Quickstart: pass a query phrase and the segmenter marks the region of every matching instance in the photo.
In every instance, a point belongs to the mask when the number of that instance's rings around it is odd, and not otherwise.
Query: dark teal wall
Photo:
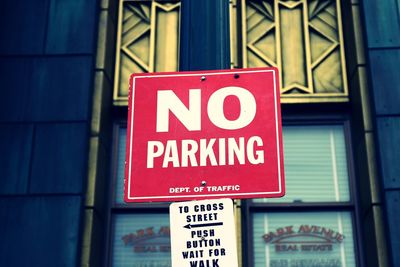
[[[365,28],[367,37],[367,53],[369,61],[369,74],[370,86],[373,96],[375,125],[377,134],[377,149],[379,156],[380,173],[383,197],[386,204],[386,218],[388,229],[388,236],[392,266],[400,266],[400,177],[400,72],[399,68],[400,60],[400,0],[387,0],[383,1],[369,0],[363,0],[361,3],[363,7]]]
[[[96,43],[98,4],[97,0],[2,0],[0,4],[0,175],[0,266],[77,266],[79,262],[83,207],[87,175],[89,129]]]

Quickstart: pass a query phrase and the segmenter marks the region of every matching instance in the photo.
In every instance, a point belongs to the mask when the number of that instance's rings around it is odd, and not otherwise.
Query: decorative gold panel
[[[115,75],[114,94],[114,105],[127,105],[129,85],[129,77],[131,73],[136,73],[160,71],[178,71],[179,39],[180,2],[176,1],[136,1],[120,0],[119,8]]]
[[[243,67],[253,67],[272,66],[280,68],[280,79],[282,98],[282,102],[286,103],[311,102],[343,102],[348,101],[348,92],[345,65],[343,37],[341,19],[340,0],[241,0],[242,48],[242,61]]]

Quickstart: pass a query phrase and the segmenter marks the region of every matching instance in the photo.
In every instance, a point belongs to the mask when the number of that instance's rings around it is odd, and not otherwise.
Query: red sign
[[[278,72],[277,68],[262,68],[260,69],[243,69],[212,71],[142,74],[132,74],[130,81],[130,87],[128,120],[124,198],[126,202],[172,201],[219,198],[223,197],[241,198],[280,197],[284,195],[284,176]]]

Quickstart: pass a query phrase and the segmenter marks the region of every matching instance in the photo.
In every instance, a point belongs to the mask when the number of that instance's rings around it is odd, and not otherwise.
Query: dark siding
[[[2,0],[0,3],[0,55],[9,54],[37,54],[43,52],[43,45],[45,40],[47,15],[49,2],[51,0],[37,0],[33,1],[25,0]]]
[[[95,33],[94,29],[96,24],[96,0],[53,0],[51,2],[49,15],[48,30],[46,44],[46,53],[93,53],[95,40]]]
[[[32,193],[82,193],[85,179],[87,175],[87,165],[88,133],[88,127],[86,123],[73,123],[53,124],[48,124],[38,125],[36,130],[34,144],[35,144],[32,162],[32,171],[29,191]]]
[[[21,58],[0,58],[0,83],[5,86],[0,91],[0,121],[57,121],[80,120],[88,120],[89,116],[92,87],[93,71],[92,62],[93,58],[90,56],[72,56],[70,57],[43,57]]]
[[[400,214],[400,194],[399,190],[395,191],[388,191],[386,194],[387,212],[390,216],[389,221],[389,228],[391,236],[395,237],[399,237],[400,235],[400,227],[399,229],[400,221],[400,216],[397,214]],[[391,241],[392,248],[393,254],[393,265],[391,266],[400,266],[400,258],[398,254],[400,250],[396,250],[394,249],[400,248],[400,239],[398,238],[392,238]]]
[[[32,105],[30,109],[31,113],[29,115],[31,120],[40,121],[57,121],[80,120],[88,120],[89,116],[93,77],[92,62],[93,58],[89,56],[70,56],[68,57],[61,57],[41,58],[34,61],[32,76],[32,82],[30,86],[33,93],[31,99]]]
[[[91,118],[95,54],[99,5],[98,0],[2,0],[0,4],[0,179],[0,266],[77,266],[80,259],[83,200],[86,192],[88,157],[89,127]]]
[[[22,194],[27,192],[29,172],[33,133],[33,126],[29,124],[5,124],[0,126],[0,151],[1,155],[0,166],[0,184],[1,182],[0,190],[0,194]]]
[[[30,104],[32,92],[30,88],[30,84],[32,73],[33,59],[22,57],[18,58],[10,57],[5,58],[0,58],[0,82],[1,86],[0,95],[0,122],[8,121],[11,122],[20,121],[24,121],[25,118],[29,116],[30,111],[27,109]]]
[[[400,64],[400,49],[386,49],[384,50],[371,50],[370,55],[371,75],[374,91],[374,99],[377,115],[385,115],[394,114],[392,115],[400,114],[400,73],[399,62]],[[400,32],[398,34],[400,37]]]
[[[78,249],[77,245],[79,238],[79,221],[81,209],[81,197],[44,197],[0,198],[0,234],[1,238],[0,247],[0,266],[38,266],[42,267],[63,266],[77,266],[77,259]]]
[[[366,28],[368,43],[368,47],[373,48],[378,48],[400,46],[400,35],[399,14],[399,10],[397,5],[396,0],[387,0],[383,1],[369,0],[362,1],[364,8],[364,14],[365,18]]]
[[[392,189],[399,190],[400,188],[400,123],[400,118],[394,117],[378,117],[377,120],[378,135],[379,145],[379,152],[381,163],[382,175],[385,189]]]
[[[366,52],[368,57],[370,70],[369,77],[372,96],[375,109],[375,123],[377,135],[377,150],[379,153],[380,176],[382,180],[383,195],[386,205],[386,210],[385,215],[389,232],[387,235],[389,242],[388,246],[390,250],[392,266],[400,266],[400,232],[398,228],[400,221],[399,199],[400,189],[400,99],[400,77],[399,73],[400,51],[400,26],[399,1],[393,0],[382,1],[370,0],[359,1],[362,4],[364,21],[367,35],[367,48]]]

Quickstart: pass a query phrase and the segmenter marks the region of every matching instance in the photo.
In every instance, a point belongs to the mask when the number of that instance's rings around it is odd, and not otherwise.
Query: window
[[[114,128],[114,151],[113,174],[111,191],[112,199],[110,205],[110,217],[109,244],[111,248],[109,254],[108,266],[121,267],[171,267],[170,232],[168,210],[168,204],[163,203],[143,204],[125,204],[123,200],[124,171],[126,136],[126,125],[117,123]]]
[[[283,132],[286,185],[286,196],[280,199],[260,199],[254,201],[256,202],[280,203],[301,202],[350,202],[349,184],[345,142],[344,137],[344,130],[342,125],[310,125],[308,126],[285,126]]]
[[[268,266],[274,267],[311,266],[356,266],[356,248],[354,223],[356,210],[353,199],[348,160],[348,149],[346,143],[346,124],[322,124],[320,125],[287,125],[283,127],[283,132],[286,186],[286,196],[279,199],[256,199],[244,202],[243,218],[246,218],[243,230],[251,247],[247,255],[247,266],[263,267]]]
[[[134,267],[153,266],[166,267],[171,266],[170,236],[169,219],[166,214],[160,213],[137,213],[133,214],[116,214],[113,218],[114,234],[112,242],[113,254],[111,266],[125,266]]]
[[[247,258],[244,266],[352,266],[356,266],[355,207],[352,191],[350,169],[348,161],[347,124],[339,122],[332,124],[324,124],[284,125],[283,131],[286,185],[287,196],[279,199],[255,199],[243,201],[242,213],[244,220],[242,249]],[[112,247],[110,266],[170,266],[169,227],[168,204],[124,204],[123,199],[123,189],[126,131],[126,125],[117,124],[115,132],[115,148],[114,194],[111,211],[112,219],[112,226],[110,242]]]
[[[253,228],[254,266],[282,266],[356,266],[355,263],[353,239],[352,218],[349,212],[274,212],[270,213],[254,213],[253,218],[252,230]]]

